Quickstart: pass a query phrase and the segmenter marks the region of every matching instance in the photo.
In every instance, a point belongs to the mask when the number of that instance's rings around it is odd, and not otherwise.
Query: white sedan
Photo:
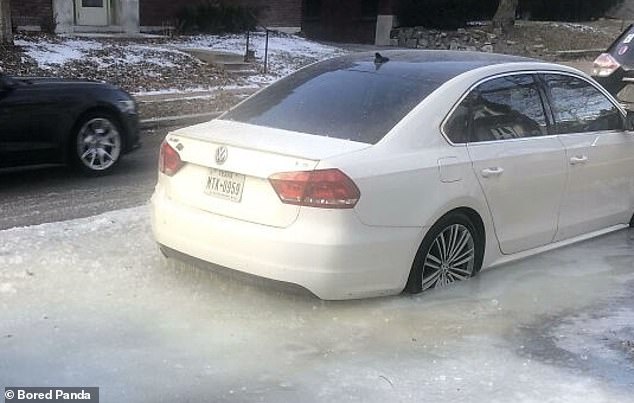
[[[332,59],[309,66],[255,94],[218,119],[169,133],[161,147],[158,183],[152,199],[152,225],[157,242],[167,256],[190,257],[227,268],[302,286],[322,299],[343,299],[384,295],[442,287],[475,276],[480,270],[633,225],[634,203],[634,147],[633,120],[607,92],[586,75],[569,67],[509,56],[464,52],[428,51],[393,51],[380,55],[364,53]]]

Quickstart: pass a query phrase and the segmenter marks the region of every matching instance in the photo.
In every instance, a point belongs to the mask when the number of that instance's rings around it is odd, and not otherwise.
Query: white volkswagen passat
[[[441,287],[474,276],[479,270],[631,225],[634,211],[634,134],[630,133],[632,119],[606,91],[576,69],[516,57],[469,52],[395,51],[382,55],[356,54],[313,64],[259,92],[214,121],[174,131],[167,136],[161,148],[158,184],[152,199],[153,233],[165,254],[191,257],[253,275],[301,285],[323,299],[342,299],[382,295]]]

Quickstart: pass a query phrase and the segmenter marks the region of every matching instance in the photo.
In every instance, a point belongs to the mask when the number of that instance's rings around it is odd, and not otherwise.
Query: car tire
[[[96,111],[87,114],[80,118],[75,127],[69,143],[69,151],[73,166],[85,174],[91,176],[99,176],[111,172],[118,164],[123,153],[124,145],[124,138],[121,126],[116,118],[108,112]]]
[[[419,293],[428,289],[445,287],[461,280],[465,280],[476,275],[481,268],[484,252],[484,238],[472,221],[466,214],[456,212],[446,215],[431,227],[420,246],[414,260],[405,290],[409,293]]]

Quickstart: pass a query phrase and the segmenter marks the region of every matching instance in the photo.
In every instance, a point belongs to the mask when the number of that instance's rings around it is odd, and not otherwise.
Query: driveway
[[[266,401],[423,402],[634,402],[634,230],[625,230],[489,271],[454,287],[417,295],[342,302],[323,302],[303,293],[216,272],[203,271],[184,264],[165,264],[151,238],[147,206],[143,206],[78,220],[0,231],[0,386],[100,386],[102,402],[223,401],[252,402]]]

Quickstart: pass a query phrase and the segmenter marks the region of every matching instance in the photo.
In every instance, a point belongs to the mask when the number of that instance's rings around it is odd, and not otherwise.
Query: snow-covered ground
[[[269,55],[269,68],[273,75],[258,78],[254,78],[255,82],[266,82],[289,74],[306,64],[316,61],[345,54],[347,52],[342,49],[314,42],[298,36],[275,33],[271,33],[269,37],[268,51]],[[201,48],[207,48],[241,54],[246,53],[246,41],[244,35],[228,35],[222,36],[203,35],[186,38],[186,40],[177,42],[180,47]],[[258,32],[250,34],[249,49],[254,50],[258,61],[263,62],[266,49],[266,33]]]
[[[182,72],[189,75],[211,75],[207,82],[199,77],[188,86],[184,86],[181,79],[177,82],[178,86],[169,88],[169,74],[179,75],[184,66],[194,67],[202,62],[179,50],[185,48],[201,48],[232,52],[244,56],[246,49],[246,35],[205,35],[130,40],[106,38],[92,38],[36,36],[22,36],[14,41],[44,74],[58,76],[78,75],[116,82],[122,76],[138,75],[138,80],[132,80],[131,85],[137,85],[137,88],[128,88],[140,94],[153,93],[157,91],[187,91],[203,89],[207,90],[220,86],[262,86],[290,73],[309,63],[344,54],[344,50],[332,46],[328,46],[299,37],[280,33],[271,33],[269,41],[268,74],[264,73],[262,68],[265,54],[265,33],[251,33],[250,49],[256,51],[256,65],[260,73],[253,75],[228,81],[217,74],[214,75],[208,71],[197,74],[187,71]]]
[[[56,66],[61,66],[69,62],[83,59],[92,50],[100,50],[104,47],[99,42],[90,40],[73,39],[58,41],[47,41],[42,38],[36,39],[15,39],[14,44],[25,49],[27,55],[35,60],[40,68],[45,69],[50,69]]]
[[[623,346],[634,339],[634,231],[624,231],[482,273],[476,278],[452,288],[418,295],[345,302],[327,302],[258,282],[197,270],[186,264],[165,264],[151,237],[146,206],[78,220],[0,231],[0,387],[8,385],[100,386],[102,402],[218,401],[385,402],[634,402],[634,357]]]

